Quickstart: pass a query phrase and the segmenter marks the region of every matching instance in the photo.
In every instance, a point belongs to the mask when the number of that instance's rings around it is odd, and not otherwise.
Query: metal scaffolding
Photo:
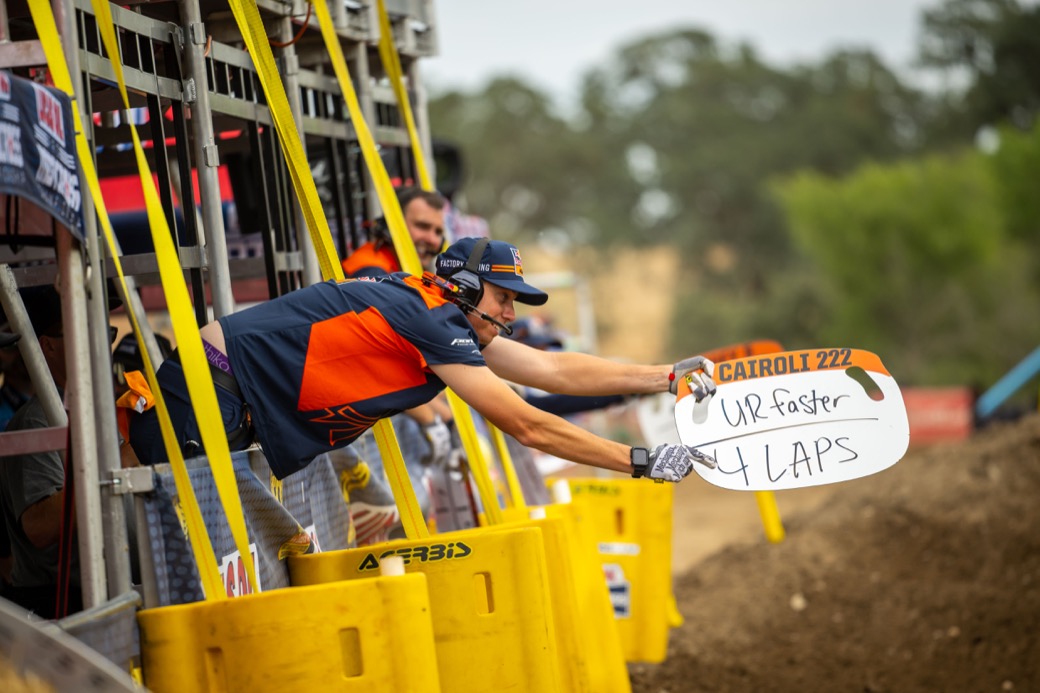
[[[110,56],[106,56],[90,0],[61,0],[52,4],[101,180],[136,174],[129,119],[150,142],[146,153],[192,295],[199,325],[234,311],[243,285],[263,286],[263,296],[244,292],[238,302],[271,298],[321,279],[258,74],[227,3],[210,0],[138,2],[110,6],[122,54],[120,58],[132,109],[124,111]],[[0,267],[9,266],[12,288],[59,282],[69,351],[66,398],[76,470],[77,507],[84,606],[89,608],[126,591],[131,581],[122,501],[119,453],[110,383],[112,371],[105,278],[115,274],[83,184],[86,241],[81,243],[43,215],[9,202],[0,208],[8,234],[0,237]],[[339,255],[343,258],[364,241],[363,222],[381,214],[316,18],[306,1],[257,0]],[[340,0],[329,6],[366,120],[392,176],[405,180],[416,178],[408,137],[380,62],[378,17],[375,4]],[[437,44],[432,0],[387,0],[387,6],[427,160],[432,160],[423,89],[418,80],[418,60],[435,53]],[[0,68],[40,80],[46,74],[43,50],[24,0],[0,1]],[[127,308],[140,311],[156,293],[159,272],[146,221],[133,216],[116,230],[123,247],[122,266],[131,282]],[[145,328],[146,347],[156,365],[162,360],[152,333]],[[53,388],[53,383],[34,381],[38,391]]]

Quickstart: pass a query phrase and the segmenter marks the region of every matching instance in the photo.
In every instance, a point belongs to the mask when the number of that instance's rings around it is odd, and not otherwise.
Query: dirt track
[[[764,539],[753,497],[689,483],[679,485],[676,497],[676,596],[686,624],[672,632],[668,659],[660,665],[631,664],[633,692],[644,693],[751,691],[894,691],[1040,691],[1040,414],[1011,423],[992,426],[966,442],[913,450],[893,468],[871,477],[817,489],[777,494],[788,538],[773,546]]]

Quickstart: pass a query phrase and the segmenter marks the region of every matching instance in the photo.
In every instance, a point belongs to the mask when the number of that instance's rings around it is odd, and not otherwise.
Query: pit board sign
[[[851,348],[828,348],[755,355],[716,364],[714,378],[718,388],[714,396],[697,404],[691,393],[689,375],[679,386],[674,409],[675,423],[682,442],[714,457],[719,465],[714,470],[694,463],[695,472],[710,483],[727,489],[749,491],[776,491],[827,484],[864,477],[892,466],[904,456],[909,444],[909,427],[904,403],[898,385],[875,353]]]
[[[652,445],[664,443],[681,444],[676,427],[674,412],[676,397],[667,392],[639,397],[635,406],[637,421],[645,443]],[[780,352],[784,350],[781,344],[773,340],[758,339],[715,348],[707,351],[695,352],[717,364],[721,362],[767,353]]]

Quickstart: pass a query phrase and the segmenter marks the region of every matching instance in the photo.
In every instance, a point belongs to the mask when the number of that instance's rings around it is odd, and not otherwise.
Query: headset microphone
[[[485,313],[477,311],[475,308],[471,310],[478,313],[480,318],[491,323],[508,336],[512,335],[514,329],[492,318]]]
[[[470,300],[463,288],[430,272],[424,272],[421,279],[424,284],[436,286],[442,290],[447,298],[454,303],[467,314],[474,313],[481,319],[491,323],[508,336],[512,335],[513,329],[478,309]]]

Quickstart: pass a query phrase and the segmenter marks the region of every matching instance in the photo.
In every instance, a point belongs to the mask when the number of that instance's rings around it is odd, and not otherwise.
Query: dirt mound
[[[733,543],[705,559],[676,580],[676,596],[686,623],[672,632],[668,659],[660,665],[630,665],[635,693],[754,691],[1040,691],[1040,414],[1014,422],[990,427],[966,442],[912,451],[896,466],[874,476],[833,486],[837,490],[812,510],[784,517],[788,538],[778,545]]]

